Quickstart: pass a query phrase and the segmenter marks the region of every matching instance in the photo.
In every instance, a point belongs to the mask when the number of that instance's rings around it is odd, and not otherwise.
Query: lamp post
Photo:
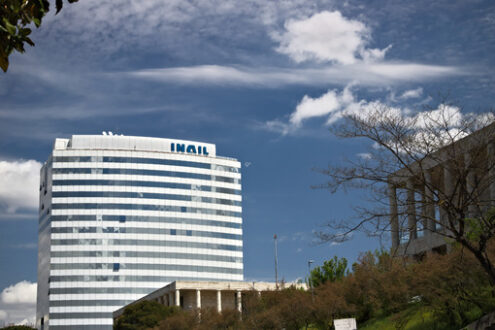
[[[277,244],[277,236],[275,233],[274,238],[274,244],[275,262],[275,280],[276,288],[278,291],[278,261]]]
[[[311,264],[314,263],[314,260],[310,259],[309,261],[308,259],[308,282],[310,286],[312,298],[314,301],[314,292],[311,277]]]

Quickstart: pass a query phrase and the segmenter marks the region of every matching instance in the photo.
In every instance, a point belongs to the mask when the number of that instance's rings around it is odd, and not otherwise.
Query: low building
[[[400,169],[388,177],[388,188],[390,211],[390,226],[392,246],[392,251],[400,255],[408,255],[417,257],[429,251],[446,252],[449,248],[452,235],[451,229],[457,228],[459,219],[468,218],[479,218],[491,207],[495,206],[495,123],[485,127],[434,152],[430,153],[425,157]]]
[[[274,291],[283,286],[293,286],[297,288],[307,290],[306,283],[287,283],[278,285],[272,282],[240,282],[236,281],[228,282],[200,281],[175,281],[117,310],[113,313],[114,323],[115,324],[116,319],[122,315],[128,306],[144,301],[155,301],[166,306],[179,306],[186,310],[191,310],[205,308],[213,308],[220,312],[226,309],[236,309],[242,313],[242,307],[243,295],[255,292],[260,295],[264,292],[269,291]]]

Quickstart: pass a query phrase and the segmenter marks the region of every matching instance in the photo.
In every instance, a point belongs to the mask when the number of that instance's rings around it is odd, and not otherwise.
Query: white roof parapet
[[[69,139],[56,139],[54,147],[54,150],[69,149],[97,149],[142,151],[161,152],[179,152],[187,154],[192,154],[200,156],[216,157],[216,144],[193,141],[176,139],[162,138],[113,135],[74,135]]]

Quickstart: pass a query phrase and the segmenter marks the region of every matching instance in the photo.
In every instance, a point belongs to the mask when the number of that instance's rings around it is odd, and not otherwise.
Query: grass
[[[386,317],[376,318],[358,326],[359,330],[421,330],[425,329],[432,330],[446,330],[451,329],[451,325],[448,325],[436,319],[433,312],[421,306],[416,305],[398,313]]]

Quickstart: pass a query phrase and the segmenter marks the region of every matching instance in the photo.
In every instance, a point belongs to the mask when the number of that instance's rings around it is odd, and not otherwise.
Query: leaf
[[[1,56],[0,59],[0,66],[4,72],[8,72],[7,71],[9,64],[8,57],[5,57]]]
[[[36,27],[38,28],[41,24],[41,20],[39,18],[35,17],[33,17],[33,21]]]
[[[63,0],[56,0],[56,14],[58,14],[62,8],[63,6]]]
[[[3,18],[3,21],[7,30],[9,34],[14,35],[16,34],[16,26],[12,24],[5,18]]]
[[[23,37],[27,37],[32,32],[30,28],[22,28],[19,30],[19,34]]]
[[[29,44],[31,46],[35,46],[34,42],[28,37],[26,37],[25,40],[25,42]]]

